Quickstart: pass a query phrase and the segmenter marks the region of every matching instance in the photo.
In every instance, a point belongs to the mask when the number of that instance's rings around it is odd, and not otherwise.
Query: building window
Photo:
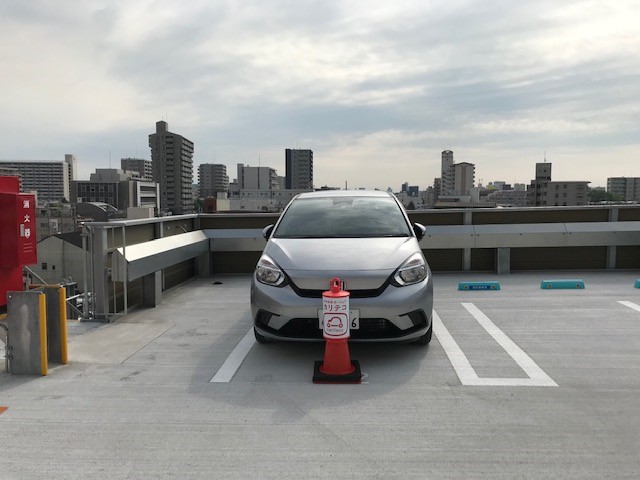
[[[42,262],[41,267],[42,270],[47,270],[48,268],[48,266],[46,262]]]

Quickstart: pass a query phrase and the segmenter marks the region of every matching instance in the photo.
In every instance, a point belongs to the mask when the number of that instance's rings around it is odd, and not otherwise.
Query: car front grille
[[[360,318],[360,329],[350,331],[350,335],[352,339],[378,339],[399,337],[410,332],[401,330],[388,320],[383,318]],[[294,338],[319,339],[323,339],[323,331],[318,327],[318,318],[293,318],[280,329],[273,332],[281,336]]]
[[[355,330],[350,330],[350,337],[355,340],[362,339],[391,339],[406,335],[425,327],[428,323],[428,319],[423,310],[416,310],[406,314],[412,320],[413,326],[405,330],[400,329],[386,318],[360,318],[360,328]],[[261,310],[256,315],[255,324],[266,331],[282,337],[305,339],[316,339],[321,340],[323,337],[323,332],[319,327],[318,318],[294,318],[288,321],[284,326],[279,329],[274,329],[268,326],[269,321],[274,314]]]
[[[351,298],[355,299],[360,298],[372,298],[380,296],[385,291],[389,284],[388,280],[380,287],[376,289],[348,290]],[[323,291],[327,291],[328,288],[324,290],[306,289],[302,289],[298,287],[291,281],[290,282],[291,287],[298,296],[306,298],[322,298]]]

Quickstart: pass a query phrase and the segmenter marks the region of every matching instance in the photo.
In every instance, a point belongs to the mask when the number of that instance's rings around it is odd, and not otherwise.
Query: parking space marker
[[[640,312],[640,306],[636,304],[629,301],[618,301],[620,304],[637,311]]]
[[[210,383],[226,383],[230,382],[251,349],[255,343],[255,339],[253,327],[252,327],[235,348],[223,364],[210,381]]]
[[[475,385],[479,378],[465,355],[444,325],[438,314],[433,309],[433,331],[441,344],[459,378],[463,385]]]
[[[433,310],[433,328],[436,335],[463,385],[484,386],[558,386],[537,364],[472,303],[462,303],[463,306],[518,364],[530,378],[479,378],[466,356],[446,328],[437,313]]]

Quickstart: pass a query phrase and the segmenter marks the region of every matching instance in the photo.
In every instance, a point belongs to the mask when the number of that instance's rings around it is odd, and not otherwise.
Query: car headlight
[[[426,261],[421,253],[417,252],[409,257],[396,272],[394,276],[394,283],[398,286],[404,286],[422,282],[428,276],[428,270]]]
[[[286,278],[284,274],[276,264],[266,255],[262,255],[256,267],[255,274],[258,281],[264,284],[275,286],[282,286],[284,283]]]

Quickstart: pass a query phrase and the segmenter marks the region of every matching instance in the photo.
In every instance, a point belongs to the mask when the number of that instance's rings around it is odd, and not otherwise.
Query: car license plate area
[[[349,310],[349,321],[351,330],[358,330],[360,327],[360,319],[359,310]],[[323,331],[323,310],[318,308],[318,317],[319,329]]]

